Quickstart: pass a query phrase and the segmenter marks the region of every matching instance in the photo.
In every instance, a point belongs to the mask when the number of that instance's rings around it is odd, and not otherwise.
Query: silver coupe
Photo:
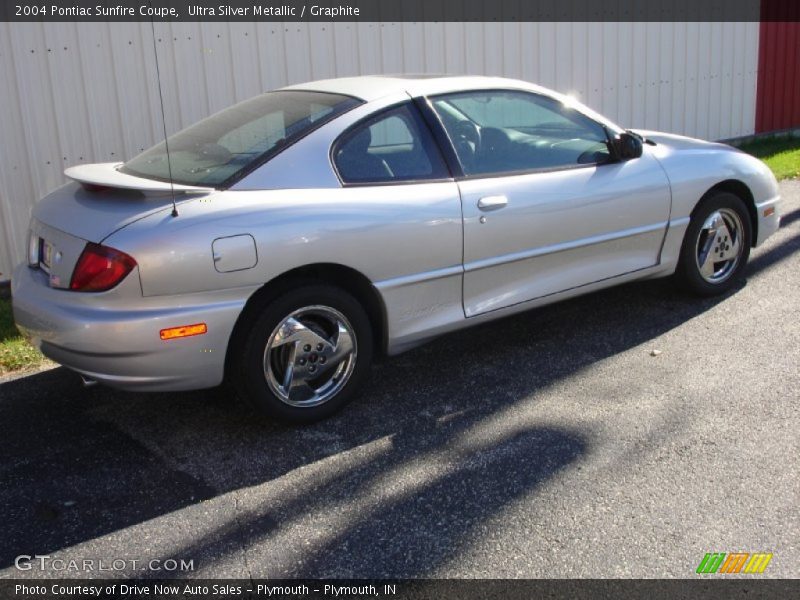
[[[15,320],[46,356],[91,380],[126,390],[184,390],[211,387],[229,380],[243,397],[269,416],[300,422],[325,418],[351,399],[376,353],[396,354],[441,334],[631,280],[674,275],[686,288],[703,296],[725,292],[740,278],[751,250],[779,228],[779,196],[776,179],[762,162],[726,145],[656,132],[625,130],[569,97],[522,81],[485,77],[371,76],[312,82],[265,93],[209,117],[124,163],[83,164],[64,171],[72,181],[43,198],[33,209],[28,258],[12,275]]]

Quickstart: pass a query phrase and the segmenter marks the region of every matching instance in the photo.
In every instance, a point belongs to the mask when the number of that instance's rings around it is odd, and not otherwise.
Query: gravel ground
[[[363,395],[345,413],[318,425],[297,428],[261,422],[231,401],[226,390],[179,394],[127,394],[98,387],[82,390],[77,377],[62,368],[0,381],[0,577],[41,576],[38,571],[17,572],[12,565],[17,554],[44,554],[61,559],[193,559],[196,577],[428,577],[691,577],[706,551],[773,552],[765,577],[800,577],[800,413],[798,407],[800,380],[800,181],[783,182],[785,216],[781,230],[752,255],[746,283],[725,298],[698,300],[675,291],[668,280],[632,284],[461,332],[375,366]]]

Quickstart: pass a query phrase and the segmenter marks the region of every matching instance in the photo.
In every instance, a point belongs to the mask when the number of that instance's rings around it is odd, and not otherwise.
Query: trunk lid
[[[160,197],[148,196],[135,190],[111,189],[98,192],[90,192],[79,183],[69,183],[50,193],[35,205],[32,212],[32,217],[41,223],[89,241],[98,243],[115,231],[134,221],[172,206],[172,199],[170,193]]]
[[[75,181],[57,189],[39,201],[33,209],[32,216],[41,223],[89,241],[99,243],[115,231],[135,221],[172,206],[172,187],[169,183],[137,177],[121,173],[116,169],[121,163],[79,165],[65,170],[65,174]],[[214,189],[182,185],[174,185],[175,201],[179,204],[214,191]]]
[[[58,188],[39,201],[33,208],[31,225],[28,262],[48,273],[51,287],[68,287],[73,269],[87,242],[101,243],[108,236],[131,223],[160,211],[171,210],[173,200],[172,189],[169,183],[141,178],[119,173],[116,169],[120,163],[73,166],[64,173],[74,181]],[[215,190],[206,188],[175,185],[175,201],[178,206]]]

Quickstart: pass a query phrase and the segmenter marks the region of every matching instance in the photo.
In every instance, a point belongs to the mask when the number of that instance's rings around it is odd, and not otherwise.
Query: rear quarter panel
[[[324,189],[221,192],[184,204],[177,218],[166,211],[144,218],[111,235],[104,243],[131,254],[139,265],[144,296],[197,292],[247,286],[266,282],[292,269],[313,263],[336,263],[356,269],[374,282],[427,273],[461,264],[462,246],[461,210],[457,187],[455,182]],[[213,265],[212,244],[216,238],[249,233],[255,239],[258,259],[254,268],[225,273],[218,272]]]

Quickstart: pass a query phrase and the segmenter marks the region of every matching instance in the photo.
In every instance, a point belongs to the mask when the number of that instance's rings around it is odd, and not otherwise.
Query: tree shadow
[[[364,573],[419,576],[459,553],[466,539],[513,502],[531,493],[561,470],[591,455],[591,432],[524,423],[524,410],[539,391],[578,374],[586,367],[655,338],[705,312],[726,298],[696,299],[675,291],[669,281],[658,280],[621,286],[456,333],[374,366],[363,395],[342,413],[322,423],[298,428],[263,422],[231,403],[225,389],[179,394],[126,394],[100,387],[82,389],[76,377],[62,368],[0,384],[0,436],[2,443],[0,503],[0,568],[11,566],[17,554],[46,554],[129,527],[223,494],[276,480],[304,468],[315,469],[313,487],[281,491],[268,502],[242,506],[240,516],[185,546],[185,556],[217,556],[234,545],[248,551],[267,539],[277,541],[290,524],[336,507],[342,518],[335,533],[319,538],[309,551],[286,547],[286,562],[280,571],[262,575],[352,576]],[[754,278],[800,249],[800,236],[793,236],[755,258],[747,271]],[[350,461],[348,453],[373,444],[381,449],[361,461]],[[335,469],[324,466],[329,459],[339,460]],[[519,426],[507,425],[518,414]]]
[[[229,522],[179,549],[177,555],[194,557],[199,563],[220,554],[221,549],[239,545],[248,556],[251,579],[280,577],[341,578],[385,577],[419,577],[468,548],[473,532],[491,527],[489,521],[522,497],[535,492],[537,487],[585,455],[589,448],[583,434],[562,427],[524,426],[493,435],[489,442],[473,444],[469,435],[486,416],[475,414],[448,420],[425,432],[407,431],[392,437],[391,450],[317,485],[305,495],[292,491],[265,500],[248,499],[237,522]],[[317,527],[335,532],[331,535],[310,533],[314,543],[301,544],[292,536],[304,521],[319,523]],[[269,570],[258,566],[271,563]]]

